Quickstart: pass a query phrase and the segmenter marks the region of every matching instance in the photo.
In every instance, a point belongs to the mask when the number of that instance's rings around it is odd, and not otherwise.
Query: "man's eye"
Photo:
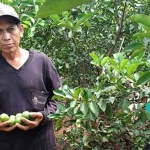
[[[0,35],[3,33],[2,29],[1,31],[0,29]]]
[[[15,30],[16,29],[12,27],[7,30],[10,32],[11,32]]]
[[[14,30],[16,29],[12,27],[11,29],[10,27],[10,30]]]

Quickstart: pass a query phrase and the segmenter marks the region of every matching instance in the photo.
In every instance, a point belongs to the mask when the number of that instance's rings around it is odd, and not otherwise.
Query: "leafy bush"
[[[64,139],[70,142],[69,148],[78,149],[90,149],[94,150],[99,149],[115,149],[142,150],[146,142],[149,138],[150,134],[148,118],[148,112],[145,111],[145,106],[148,101],[150,101],[149,97],[150,93],[149,83],[150,77],[150,71],[148,71],[150,67],[149,56],[147,50],[149,46],[148,45],[149,37],[145,36],[145,35],[149,34],[149,27],[145,25],[145,18],[140,15],[136,15],[131,17],[133,21],[134,20],[143,24],[141,32],[134,35],[138,40],[128,46],[121,52],[113,54],[113,56],[104,56],[104,54],[95,53],[95,52],[89,53],[92,59],[91,64],[102,71],[99,75],[95,80],[94,88],[87,88],[77,87],[72,89],[65,85],[62,89],[54,90],[55,94],[53,98],[64,102],[58,105],[58,109],[56,113],[48,116],[51,118],[56,119],[56,126],[59,127],[69,122],[68,129],[64,133]],[[145,16],[147,21],[150,21],[150,17]]]
[[[95,86],[93,89],[84,88],[78,87],[71,89],[67,86],[65,86],[61,89],[55,91],[55,95],[56,96],[52,97],[65,102],[59,105],[56,114],[50,115],[50,117],[56,119],[56,123],[57,127],[61,127],[62,123],[67,116],[66,121],[70,123],[68,130],[65,135],[71,143],[70,147],[79,148],[90,147],[90,148],[112,149],[116,147],[120,148],[129,149],[133,149],[142,148],[146,140],[149,136],[149,129],[147,129],[145,124],[148,119],[147,113],[144,109],[145,103],[147,102],[150,88],[146,86],[137,85],[136,83],[142,73],[141,68],[147,67],[149,65],[141,55],[132,59],[125,57],[123,53],[118,53],[114,54],[112,58],[110,57],[103,57],[99,56],[94,53],[89,53],[93,59],[92,64],[102,69],[102,73],[97,78]]]

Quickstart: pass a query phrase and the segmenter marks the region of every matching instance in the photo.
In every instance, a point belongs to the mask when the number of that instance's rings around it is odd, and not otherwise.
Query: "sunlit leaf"
[[[47,0],[40,8],[37,14],[38,19],[39,18],[48,17],[53,14],[57,14],[63,11],[67,11],[68,10],[76,7],[84,3],[86,3],[90,1],[91,0],[73,0],[75,1],[69,0]]]
[[[132,15],[130,18],[131,20],[136,22],[139,23],[140,23],[146,26],[150,27],[150,16],[149,15],[141,14],[135,14],[137,15]]]
[[[101,61],[101,66],[103,67],[107,62],[110,58],[108,57],[104,57]]]
[[[71,101],[70,103],[70,107],[73,108],[76,106],[77,101]]]
[[[99,106],[102,111],[105,112],[106,108],[106,100],[102,99],[100,99],[100,101],[98,103]]]
[[[91,64],[98,66],[99,66],[100,62],[103,57],[103,56],[102,54],[100,58],[97,54],[96,55],[93,51],[92,53],[89,53],[90,57],[94,60],[91,61]]]
[[[142,75],[137,81],[136,84],[139,85],[143,85],[147,83],[150,79],[150,71],[148,71]]]
[[[82,103],[80,107],[81,112],[85,115],[88,113],[88,104],[86,103]]]
[[[99,109],[98,105],[94,102],[90,102],[89,105],[89,107],[93,114],[95,114],[95,116],[98,116],[99,114]]]
[[[127,59],[123,59],[120,63],[120,68],[123,69],[125,67],[129,60]]]
[[[54,94],[59,95],[57,96],[62,96],[63,97],[67,95],[61,90],[57,89],[55,91],[54,89]]]

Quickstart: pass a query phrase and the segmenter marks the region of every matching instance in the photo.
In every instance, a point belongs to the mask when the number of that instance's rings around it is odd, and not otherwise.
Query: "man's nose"
[[[4,31],[3,36],[3,40],[5,41],[10,40],[10,34],[6,31]]]

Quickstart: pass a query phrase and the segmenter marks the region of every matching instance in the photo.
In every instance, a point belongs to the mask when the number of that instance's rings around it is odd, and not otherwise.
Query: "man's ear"
[[[23,24],[20,24],[20,36],[22,39],[24,31],[24,27]]]

